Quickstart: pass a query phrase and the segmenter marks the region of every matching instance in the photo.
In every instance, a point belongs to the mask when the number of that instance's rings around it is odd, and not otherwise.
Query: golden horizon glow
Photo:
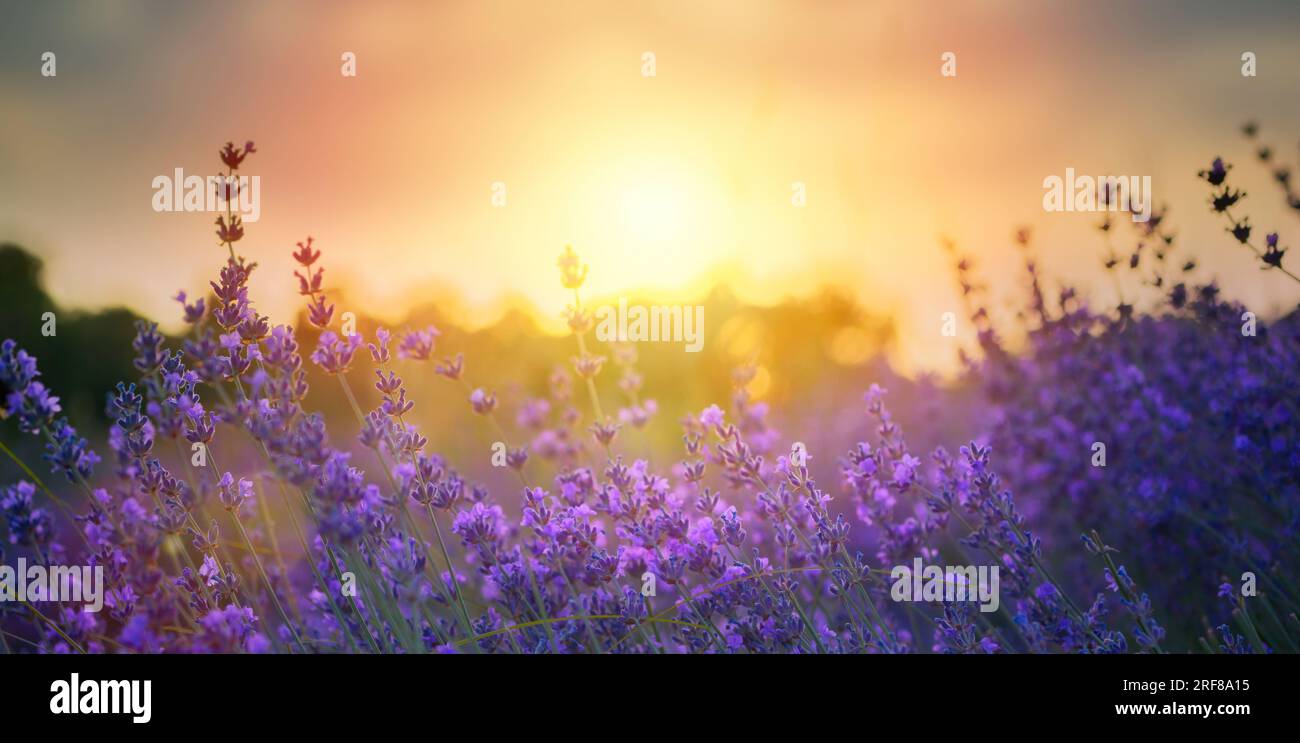
[[[950,257],[939,247],[942,235],[954,238],[992,287],[995,312],[1023,297],[1023,269],[1011,236],[1022,223],[1033,227],[1040,268],[1049,285],[1076,284],[1100,305],[1116,301],[1094,215],[1043,213],[1042,179],[1071,167],[1082,173],[1151,175],[1157,203],[1171,206],[1170,222],[1211,279],[1264,315],[1295,305],[1297,291],[1259,270],[1205,209],[1206,187],[1194,175],[1218,154],[1233,162],[1257,230],[1281,229],[1286,245],[1300,232],[1237,126],[1254,117],[1279,151],[1300,132],[1300,116],[1286,102],[1300,80],[1291,28],[1253,25],[1248,41],[1261,60],[1261,76],[1243,80],[1232,8],[1183,31],[1198,44],[1116,34],[1112,19],[1094,9],[979,3],[934,13],[906,2],[800,6],[777,2],[720,2],[687,12],[668,2],[619,9],[581,0],[536,6],[475,2],[389,10],[357,5],[232,3],[217,11],[188,7],[165,25],[135,5],[93,27],[63,29],[51,42],[112,63],[60,57],[59,94],[34,82],[13,98],[4,123],[11,177],[0,180],[0,234],[46,258],[51,291],[61,302],[86,309],[122,304],[177,328],[176,289],[201,292],[222,261],[207,214],[157,214],[150,209],[151,180],[178,167],[199,175],[216,171],[215,150],[228,139],[258,142],[246,170],[262,177],[262,213],[238,249],[261,265],[250,287],[260,308],[282,323],[298,312],[290,250],[310,233],[323,251],[326,286],[359,313],[398,323],[411,308],[436,300],[449,320],[474,329],[518,308],[557,334],[568,295],[559,285],[554,260],[569,243],[592,268],[583,296],[596,303],[634,296],[662,303],[696,302],[723,283],[743,302],[766,306],[840,287],[898,328],[890,359],[904,373],[955,368],[954,346],[938,334],[941,313],[960,309]],[[863,331],[847,326],[828,352],[844,364],[865,359]],[[339,75],[339,54],[357,53],[357,78]],[[940,77],[941,54],[956,53],[958,77]],[[656,53],[656,76],[642,76],[645,51]],[[148,99],[139,96],[141,68],[150,70]],[[794,183],[806,188],[806,205],[791,203]],[[504,184],[506,205],[492,205],[497,183]],[[708,338],[729,319],[709,317]]]

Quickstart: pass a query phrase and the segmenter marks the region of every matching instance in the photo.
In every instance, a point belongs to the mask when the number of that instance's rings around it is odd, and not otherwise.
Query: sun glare
[[[691,208],[685,184],[662,181],[646,181],[632,184],[619,195],[618,215],[624,236],[639,241],[658,243],[681,238],[689,234],[690,223],[692,219]]]
[[[644,289],[685,291],[704,279],[711,265],[723,258],[719,251],[725,244],[727,217],[733,210],[718,177],[706,167],[670,153],[643,152],[633,156],[593,158],[594,164],[574,174],[577,187],[562,208],[568,214],[564,222],[568,234],[586,249],[588,256],[602,264],[601,280],[595,283],[599,290],[623,292]]]

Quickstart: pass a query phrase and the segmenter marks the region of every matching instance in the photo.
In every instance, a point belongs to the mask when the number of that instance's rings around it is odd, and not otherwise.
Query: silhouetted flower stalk
[[[1222,188],[1222,192],[1217,194],[1212,192],[1210,202],[1212,211],[1225,215],[1231,224],[1226,229],[1238,242],[1249,248],[1264,265],[1263,269],[1276,269],[1295,281],[1300,282],[1300,277],[1282,266],[1282,258],[1288,249],[1278,247],[1279,236],[1275,231],[1266,235],[1265,250],[1261,251],[1251,239],[1252,229],[1248,216],[1239,220],[1233,216],[1231,208],[1247,195],[1244,191],[1234,190],[1226,183],[1227,173],[1233,166],[1224,164],[1221,158],[1215,158],[1209,169],[1201,171],[1197,174],[1213,188]]]

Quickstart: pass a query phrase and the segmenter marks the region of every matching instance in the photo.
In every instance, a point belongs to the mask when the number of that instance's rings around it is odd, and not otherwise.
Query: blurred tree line
[[[0,340],[11,338],[37,359],[42,381],[58,396],[65,413],[83,435],[100,434],[107,428],[106,395],[119,380],[134,378],[132,341],[138,316],[122,307],[91,313],[60,308],[44,289],[42,280],[43,262],[17,245],[6,243],[0,246]],[[21,436],[12,425],[0,426],[0,437],[12,447]],[[55,335],[42,336],[43,314],[52,311],[56,318]]]
[[[637,456],[681,450],[680,417],[715,402],[730,409],[733,369],[746,362],[761,368],[749,391],[774,408],[776,426],[819,451],[818,465],[832,469],[836,458],[830,449],[847,430],[861,428],[868,422],[853,401],[874,381],[891,388],[896,413],[939,403],[930,384],[915,385],[892,372],[882,352],[895,337],[891,320],[869,314],[847,294],[827,288],[813,297],[762,307],[744,304],[726,286],[718,286],[702,301],[706,309],[705,351],[685,354],[680,343],[637,343],[635,369],[645,380],[639,398],[655,400],[660,411],[648,430],[623,432],[623,439]],[[110,423],[105,410],[107,396],[118,382],[137,380],[131,344],[139,316],[123,307],[88,313],[59,307],[44,289],[42,260],[10,242],[0,245],[0,339],[12,338],[37,359],[43,382],[57,395],[70,422],[104,455],[103,442]],[[512,444],[527,444],[532,434],[515,427],[515,415],[527,398],[546,397],[555,370],[571,374],[571,360],[578,350],[572,336],[546,336],[526,313],[514,309],[489,326],[468,332],[444,316],[435,301],[413,308],[394,329],[434,324],[442,331],[435,354],[438,359],[464,353],[467,381],[498,394]],[[433,374],[432,366],[404,362],[398,366],[417,405],[410,418],[429,437],[431,449],[486,466],[486,446],[498,433],[469,409],[466,389]],[[359,428],[337,383],[308,363],[309,411],[325,412],[336,442],[353,440]],[[0,439],[44,478],[48,470],[41,461],[42,441],[0,423]],[[629,404],[628,395],[619,389],[620,371],[611,359],[595,384],[611,416]],[[369,355],[359,354],[350,375],[364,409],[378,405]],[[301,314],[291,319],[306,357],[318,335]],[[0,486],[22,475],[8,458],[0,456]],[[379,322],[361,312],[356,325],[364,338],[372,338]],[[43,314],[55,313],[56,335],[42,336]],[[570,401],[585,416],[591,415],[585,394]],[[611,357],[612,347],[596,342],[594,352]],[[919,429],[909,437],[930,443]],[[178,339],[168,338],[167,348],[179,348]]]

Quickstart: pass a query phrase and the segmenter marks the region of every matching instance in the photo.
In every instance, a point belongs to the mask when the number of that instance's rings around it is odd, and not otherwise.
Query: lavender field
[[[1161,660],[1080,658],[872,659],[867,693],[891,698],[934,686],[934,663],[988,663],[953,686],[994,703],[1039,708],[1119,701],[1207,702],[1190,678],[1231,704],[1204,714],[1250,714],[1250,674],[1279,659],[1210,656],[1300,654],[1300,114],[1300,5],[1282,0],[914,3],[901,0],[795,3],[772,0],[483,2],[24,2],[0,0],[0,566],[0,680],[41,694],[52,715],[85,713],[78,682],[157,681],[160,714],[188,712],[209,694],[176,675],[226,685],[214,664],[236,662],[243,694],[265,701],[315,686],[279,683],[274,665],[348,687],[338,714],[405,707],[375,663],[411,662],[368,655],[1163,655]],[[1293,695],[1261,674],[1252,693]],[[917,693],[911,701],[926,716],[940,698]]]
[[[1294,312],[1266,321],[1207,283],[1192,282],[1196,258],[1172,232],[1165,213],[1131,227],[1123,210],[1103,215],[1112,272],[1152,277],[1129,303],[1092,307],[1069,287],[1053,295],[1042,288],[1029,232],[1018,233],[1027,286],[1017,328],[999,328],[986,310],[976,268],[950,244],[967,319],[978,328],[978,348],[963,350],[963,371],[952,385],[930,387],[928,414],[893,415],[888,390],[863,378],[831,390],[862,435],[809,447],[819,420],[771,407],[752,398],[753,364],[731,370],[733,393],[697,410],[663,410],[649,397],[674,380],[639,374],[635,344],[598,341],[595,312],[582,299],[590,267],[572,247],[558,252],[556,280],[569,292],[567,358],[558,357],[544,394],[509,406],[474,381],[484,366],[512,367],[510,357],[477,358],[443,342],[436,327],[354,329],[330,301],[329,251],[306,237],[292,253],[303,310],[301,326],[262,314],[248,281],[259,266],[240,252],[250,228],[232,211],[218,217],[211,284],[175,296],[189,331],[172,339],[140,320],[131,346],[135,373],[105,392],[111,426],[101,443],[84,439],[41,376],[43,362],[9,339],[0,348],[5,422],[44,446],[39,463],[4,450],[20,474],[2,492],[6,564],[23,558],[27,573],[11,574],[3,623],[3,651],[23,653],[1039,653],[1272,653],[1298,650],[1296,542],[1300,518],[1300,444],[1295,387],[1300,360],[1300,325]],[[1229,234],[1204,241],[1258,263],[1268,280],[1292,280],[1277,234],[1252,231],[1226,164],[1216,159],[1200,173]],[[437,452],[411,413],[425,402],[409,392],[406,379],[438,377],[446,387],[463,436],[481,418],[492,433],[466,464]],[[37,586],[46,569],[81,564],[102,572],[102,593],[80,571],[64,581],[84,591],[83,603],[49,602]],[[222,173],[237,176],[259,152],[252,143],[221,149]],[[630,439],[650,423],[677,428],[673,445],[633,446]],[[316,405],[321,386],[349,403],[329,418]],[[477,475],[485,461],[508,475],[507,484],[488,488]],[[910,443],[912,430],[941,444],[924,450]],[[1028,341],[1012,350],[1000,338],[1014,329]]]

